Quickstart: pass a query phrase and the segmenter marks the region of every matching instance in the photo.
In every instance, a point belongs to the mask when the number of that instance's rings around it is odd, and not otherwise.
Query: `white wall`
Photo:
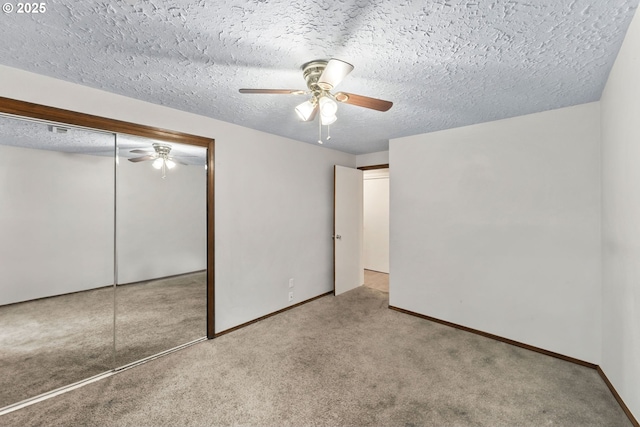
[[[120,158],[118,170],[117,213],[117,229],[118,283],[123,284],[197,271],[206,269],[206,171],[204,166],[194,166],[178,165],[173,169],[167,171],[166,178],[162,179],[162,172],[151,167],[151,162],[134,163]]]
[[[333,164],[354,167],[355,156],[246,129],[238,129],[238,136],[230,135],[225,139],[216,138],[216,330],[223,330],[272,312],[287,306],[333,290]],[[295,278],[294,301],[287,303],[289,278]]]
[[[73,154],[13,147],[0,145],[0,305],[94,288],[113,284],[114,271],[113,248],[114,229],[113,208],[113,158]],[[104,135],[113,141],[113,136]]]
[[[363,246],[364,268],[375,271],[389,273],[389,169],[363,171],[363,178]]]
[[[391,183],[390,304],[394,306],[484,331],[590,362],[599,364],[601,339],[600,154],[599,103],[583,105],[444,131],[392,140],[390,144],[390,161],[393,166]]]
[[[610,75],[601,100],[602,121],[603,159],[603,349],[601,367],[636,418],[640,420],[640,121],[640,15],[636,13]]]
[[[389,164],[389,151],[384,151],[380,152],[376,152],[356,156],[356,167],[373,166]]]
[[[355,156],[257,131],[224,122],[6,67],[0,65],[0,95],[11,98],[214,138],[216,142],[215,164],[216,190],[215,197],[216,243],[216,332],[221,331],[333,289],[332,254],[333,163],[355,168]],[[295,297],[292,303],[287,302],[288,278],[295,278]]]

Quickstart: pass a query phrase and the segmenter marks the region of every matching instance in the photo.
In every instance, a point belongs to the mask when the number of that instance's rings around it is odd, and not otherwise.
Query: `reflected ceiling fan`
[[[137,149],[131,150],[129,153],[146,154],[140,157],[131,158],[127,159],[132,162],[153,161],[152,166],[157,169],[162,170],[162,179],[166,178],[166,169],[173,169],[177,164],[186,165],[186,163],[169,156],[172,148],[171,144],[152,143],[154,151]]]
[[[315,60],[302,65],[303,76],[307,84],[308,90],[282,89],[239,89],[239,93],[252,94],[278,94],[311,95],[311,99],[297,106],[294,110],[303,121],[312,121],[320,111],[319,127],[320,131],[318,143],[322,144],[322,138],[321,125],[329,126],[337,120],[337,105],[336,101],[383,112],[387,111],[393,106],[392,102],[345,92],[330,93],[353,69],[353,65],[338,59],[333,58],[328,61],[322,60]],[[328,134],[327,140],[331,138]]]

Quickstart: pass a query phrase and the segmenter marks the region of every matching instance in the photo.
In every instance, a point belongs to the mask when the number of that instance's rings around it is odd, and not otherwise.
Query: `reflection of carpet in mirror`
[[[9,305],[0,306],[0,407],[5,406],[107,371],[114,367],[113,350],[113,286]],[[206,271],[129,285],[117,286],[118,332],[117,337],[118,351],[117,366],[122,365],[196,339],[206,335]]]
[[[128,285],[117,286],[116,303],[116,335],[117,365],[121,366],[202,337],[206,336],[206,271]]]

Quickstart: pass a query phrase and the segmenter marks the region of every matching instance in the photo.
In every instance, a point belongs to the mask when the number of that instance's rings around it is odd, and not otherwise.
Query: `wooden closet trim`
[[[171,142],[204,147],[208,149],[207,154],[207,334],[207,338],[214,338],[215,332],[215,262],[214,227],[215,223],[214,176],[214,158],[215,140],[200,136],[102,117],[13,99],[0,96],[0,113],[52,122],[117,133],[139,136]]]
[[[213,141],[209,138],[138,124],[56,108],[8,98],[0,97],[0,112],[20,116],[101,130],[158,139],[166,141],[207,147]]]

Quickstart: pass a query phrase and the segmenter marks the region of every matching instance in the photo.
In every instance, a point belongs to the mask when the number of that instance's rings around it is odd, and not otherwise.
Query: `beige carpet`
[[[117,354],[114,362],[113,322],[113,288],[103,288],[0,307],[0,407],[76,382],[206,335],[206,272],[200,272],[117,287]]]
[[[339,296],[327,296],[216,339],[201,343],[57,397],[0,417],[0,425],[19,426],[329,426],[631,426],[606,386],[594,370],[387,309],[387,294],[362,286]]]

